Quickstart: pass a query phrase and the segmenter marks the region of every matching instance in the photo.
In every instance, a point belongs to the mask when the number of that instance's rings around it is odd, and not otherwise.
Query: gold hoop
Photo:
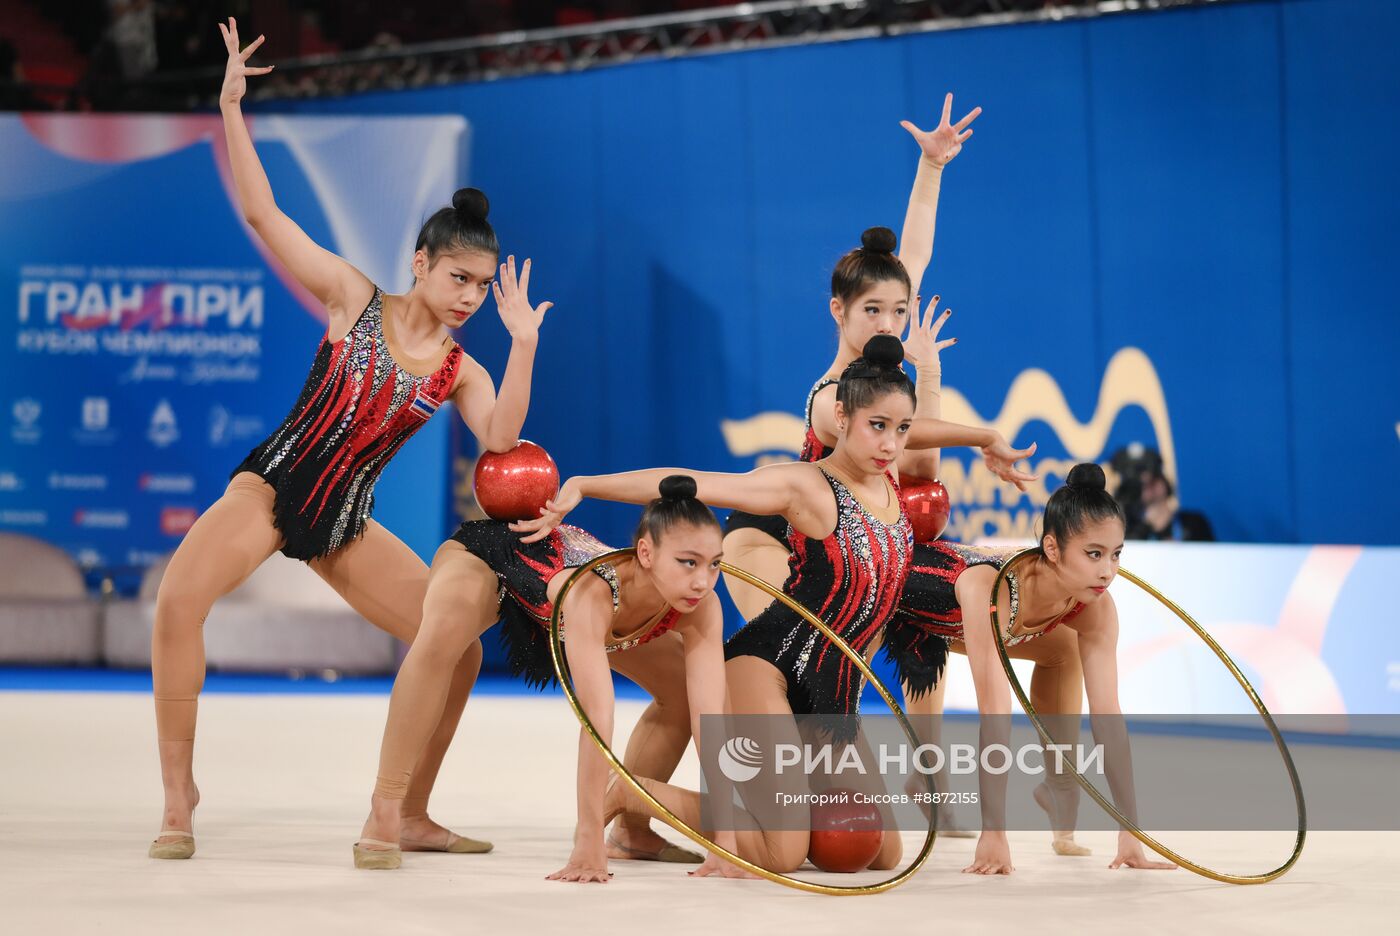
[[[1142,589],[1171,611],[1200,637],[1226,666],[1252,702],[1269,729],[1285,765],[1294,793],[1298,817],[1298,832],[1292,853],[1282,865],[1262,874],[1240,875],[1217,871],[1190,861],[1163,844],[1131,822],[1076,769],[1071,767],[1080,786],[1127,831],[1157,854],[1195,873],[1217,881],[1235,884],[1260,884],[1274,880],[1288,871],[1300,857],[1306,839],[1306,809],[1299,777],[1287,746],[1271,715],[1249,681],[1225,651],[1205,629],[1180,607],[1144,580],[1121,566],[1118,574]],[[1021,705],[1045,744],[1055,744],[1015,673],[1004,644],[997,611],[999,590],[1012,566],[1023,558],[1040,551],[1039,547],[1031,547],[1015,554],[1003,564],[993,584],[990,601],[990,616],[999,655],[1011,686]]]
[[[555,600],[550,622],[550,647],[556,673],[568,701],[580,723],[615,772],[663,821],[698,845],[767,880],[802,891],[832,896],[855,896],[882,893],[902,884],[922,867],[932,850],[936,837],[935,810],[930,809],[930,824],[923,846],[913,862],[897,874],[876,884],[843,886],[814,883],[765,869],[719,846],[683,821],[652,796],[637,780],[602,738],[585,712],[573,688],[561,640],[560,623],[565,597],[579,578],[600,564],[633,554],[635,549],[618,549],[596,557],[576,569],[563,584]],[[875,687],[897,718],[906,734],[916,747],[921,743],[904,714],[887,689],[857,652],[807,609],[772,584],[721,561],[720,569],[763,591],[784,604],[817,629],[846,655]],[[930,796],[935,792],[931,777],[925,776]]]

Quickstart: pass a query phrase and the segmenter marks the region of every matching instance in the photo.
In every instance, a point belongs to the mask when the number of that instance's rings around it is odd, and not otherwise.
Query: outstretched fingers
[[[950,308],[944,310],[935,320],[925,326],[930,329],[932,336],[936,339],[949,318],[952,310]],[[933,306],[931,306],[928,313],[930,320],[933,316]],[[935,306],[939,298],[935,297]]]
[[[504,261],[499,267],[497,280],[493,285],[498,291],[498,301],[511,301],[514,297],[516,286],[513,264]]]
[[[934,295],[931,301],[923,310],[921,327],[926,330],[931,328],[933,323],[936,309],[941,300],[941,295]]]
[[[246,62],[251,55],[265,42],[265,35],[261,35],[251,43],[240,54],[240,60]]]
[[[957,124],[953,126],[953,129],[960,134],[959,139],[960,141],[971,135],[971,131],[963,133],[982,112],[981,106],[975,108],[961,119]]]

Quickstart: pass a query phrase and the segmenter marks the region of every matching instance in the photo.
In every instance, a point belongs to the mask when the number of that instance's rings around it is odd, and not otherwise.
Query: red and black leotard
[[[821,390],[839,382],[829,377],[823,377],[810,389],[805,406],[805,435],[800,461],[814,462],[830,455],[833,449],[824,445],[817,436],[812,425],[812,412],[816,396]],[[763,531],[779,542],[787,541],[788,521],[780,516],[763,516],[735,510],[727,517],[724,530],[726,534],[740,528],[754,528]]]
[[[894,616],[885,629],[884,650],[894,664],[898,675],[914,696],[922,695],[934,686],[940,678],[946,662],[949,640],[963,640],[963,616],[955,590],[956,581],[966,569],[986,564],[1000,570],[1018,550],[991,550],[940,541],[915,545],[907,579]],[[1043,635],[1076,616],[1085,606],[1078,602],[1046,627],[1032,632],[1016,633],[1016,619],[1019,609],[1019,583],[1013,570],[1006,575],[1010,613],[1003,625],[1003,643],[1009,647]]]
[[[902,506],[897,521],[886,523],[858,501],[848,487],[819,464],[831,487],[837,506],[837,527],[824,539],[816,540],[789,528],[788,541],[792,551],[784,592],[813,612],[858,652],[864,653],[893,613],[906,577],[913,539],[912,528]],[[772,663],[786,677],[788,699],[794,714],[856,714],[863,678],[851,660],[788,607],[776,601],[735,634],[726,644],[726,659],[751,655]],[[891,497],[898,497],[891,481]]]
[[[557,681],[549,644],[549,623],[553,610],[547,591],[550,580],[565,569],[576,568],[596,557],[613,550],[579,527],[561,523],[546,539],[528,544],[503,521],[485,520],[464,522],[452,537],[480,559],[495,573],[500,584],[500,607],[502,634],[511,671],[541,689]],[[660,636],[675,627],[681,612],[668,606],[655,618],[624,639],[606,645],[609,652],[630,649]],[[605,562],[592,571],[609,584],[615,614],[620,603],[620,587],[616,568]],[[566,630],[561,619],[561,639]]]
[[[371,300],[343,340],[332,343],[324,337],[301,395],[283,423],[233,471],[257,473],[275,489],[274,524],[285,540],[282,552],[291,558],[307,560],[331,554],[359,536],[373,509],[373,488],[383,467],[448,397],[457,378],[464,351],[453,341],[435,370],[423,377],[406,371],[391,354],[382,319],[382,293],[376,286]]]

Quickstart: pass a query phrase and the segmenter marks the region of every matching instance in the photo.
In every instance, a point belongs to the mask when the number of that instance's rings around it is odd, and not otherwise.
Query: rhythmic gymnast
[[[931,258],[943,169],[960,153],[982,108],[975,108],[955,125],[951,124],[952,94],[946,95],[940,125],[931,131],[923,131],[907,120],[900,123],[917,141],[921,152],[896,256],[894,235],[888,228],[871,228],[862,235],[862,246],[845,254],[833,269],[829,310],[839,332],[836,357],[809,392],[804,406],[805,430],[801,461],[815,461],[830,455],[837,438],[836,385],[843,370],[860,355],[867,341],[876,334],[899,336],[910,330],[904,345],[905,358],[917,371],[915,416],[940,418],[941,369],[938,354],[957,340],[937,338],[951,310],[932,320],[940,297],[934,297],[923,322],[911,322],[910,311]],[[783,518],[733,511],[726,521],[725,551],[730,563],[772,583],[784,577],[788,561],[787,524]],[[767,594],[734,578],[726,576],[726,585],[743,618],[750,620],[770,604]],[[908,448],[898,461],[899,473],[934,478],[938,476],[938,450]]]
[[[566,656],[579,699],[605,741],[611,743],[613,716],[612,668],[648,691],[655,701],[632,734],[624,760],[632,770],[669,778],[703,714],[723,714],[725,695],[722,608],[713,590],[718,577],[722,535],[716,516],[696,496],[696,483],[678,474],[652,481],[651,492],[661,494],[647,505],[634,537],[635,555],[602,565],[569,592],[564,608]],[[401,822],[397,811],[447,696],[456,659],[498,620],[502,621],[512,670],[540,688],[556,679],[547,634],[554,601],[572,570],[611,550],[583,530],[565,524],[528,543],[502,521],[465,522],[434,558],[421,629],[395,681],[369,819],[353,852],[357,868],[394,869],[401,865],[401,853],[393,837]],[[609,849],[604,837],[603,807],[608,765],[586,734],[580,731],[577,785],[578,819],[571,857],[549,880],[607,883]],[[631,820],[631,835],[649,834],[681,855],[691,855],[648,831],[648,816]],[[680,856],[655,856],[656,860],[687,860]]]
[[[914,385],[900,368],[903,348],[893,335],[878,335],[844,371],[836,391],[841,430],[831,455],[818,461],[769,465],[744,474],[693,472],[701,498],[710,504],[783,517],[791,527],[792,557],[784,592],[812,610],[859,653],[869,649],[894,611],[909,560],[913,533],[888,470],[908,444],[922,447],[979,446],[989,467],[1004,480],[1019,483],[1034,479],[1013,466],[1034,450],[1013,450],[995,431],[914,417]],[[784,605],[775,602],[734,635],[725,647],[730,710],[735,715],[850,714],[857,710],[861,678],[853,664],[836,647]],[[654,469],[602,476],[570,478],[539,519],[515,524],[514,528],[542,537],[586,496],[635,503],[645,500],[659,480],[677,469]],[[759,866],[783,873],[795,869],[807,857],[808,832],[800,830],[739,831],[737,853]],[[655,797],[693,827],[700,827],[699,794],[649,778],[645,786]],[[607,814],[649,815],[647,807],[614,784]],[[892,868],[901,857],[899,836],[888,836],[872,868]],[[696,874],[728,873],[729,864],[711,854]]]
[[[1126,527],[1122,509],[1105,488],[1104,472],[1095,464],[1077,464],[1046,504],[1040,550],[1017,562],[1007,576],[1007,589],[998,596],[998,618],[1002,625],[1002,641],[1011,649],[1049,642],[1057,632],[1074,639],[1081,662],[1095,738],[1105,745],[1107,776],[1116,805],[1131,822],[1137,823],[1130,754],[1122,732],[1117,679],[1118,618],[1114,601],[1105,591],[1117,572]],[[999,571],[1015,550],[985,550],[938,542],[918,548],[914,562],[926,566],[902,596],[900,608],[886,630],[885,649],[897,658],[946,655],[946,641],[961,641],[970,660],[980,715],[1010,718],[1010,691],[991,629],[991,590]],[[1005,775],[980,774],[983,826],[969,874],[1009,874],[1013,869],[1004,821]],[[1176,865],[1147,859],[1137,838],[1120,830],[1116,857],[1109,867],[1165,869]],[[1052,732],[1059,743],[1075,743],[1080,715],[1076,707],[1072,717],[1046,720],[1063,725]],[[1037,790],[1038,801],[1047,791]]]
[[[283,423],[236,468],[225,492],[194,524],[171,559],[158,592],[152,647],[152,669],[164,802],[162,832],[148,850],[151,858],[186,859],[196,852],[191,818],[200,796],[192,774],[197,705],[205,674],[202,626],[214,601],[231,591],[277,550],[303,561],[374,625],[409,643],[418,629],[429,570],[407,546],[371,518],[374,484],[384,466],[445,400],[451,400],[484,449],[506,452],[514,446],[526,413],[538,330],[550,302],[532,308],[527,297],[531,263],[516,276],[514,257],[500,268],[500,283],[493,283],[500,251],[483,193],[463,188],[422,226],[412,261],[413,287],[401,297],[384,293],[350,263],[318,246],[278,207],[240,111],[247,76],[271,71],[246,64],[264,37],[240,51],[236,21],[219,25],[229,54],[220,100],[231,166],[244,216],[263,242],[327,311],[328,327],[300,396]],[[422,849],[454,851],[489,851],[490,845],[460,837],[427,818],[427,798],[479,667],[482,649],[474,643],[453,661],[452,689],[408,789],[399,836]],[[491,291],[513,343],[498,400],[488,372],[458,347],[449,330],[462,326]]]
[[[906,358],[916,366],[916,416],[941,417],[941,352],[957,340],[939,338],[952,310],[933,317],[940,297],[935,295],[920,321],[916,294],[931,258],[943,169],[959,154],[981,109],[977,107],[955,125],[951,124],[952,94],[946,95],[940,125],[925,132],[906,120],[901,124],[918,142],[921,154],[896,256],[894,234],[886,228],[871,228],[862,235],[862,245],[843,256],[832,272],[830,311],[838,326],[838,349],[834,360],[808,394],[804,408],[806,432],[800,459],[811,462],[829,455],[837,434],[835,379],[873,334],[908,335],[904,342]],[[1032,645],[1017,644],[1011,655],[1035,662],[1032,695],[1037,711],[1077,717],[1083,708],[1082,671],[1074,636],[1065,630]],[[786,520],[734,511],[726,522],[725,552],[730,563],[770,582],[781,578],[790,553]],[[932,641],[922,642],[923,657],[909,652],[894,656],[908,712],[934,727],[943,710],[946,682],[940,678],[949,641],[935,649]],[[1073,841],[1080,792],[1072,774],[1051,769],[1035,797],[1050,818],[1053,848],[1058,855],[1088,855],[1091,850]],[[896,476],[938,477],[939,451],[909,447],[898,462]],[[740,613],[749,620],[769,605],[767,595],[729,576],[725,582]],[[945,835],[960,837],[972,835],[957,828],[951,805],[939,806],[938,825]],[[911,588],[918,590],[929,563],[921,559],[919,543],[910,570]],[[933,778],[940,792],[946,792],[947,778],[942,771]]]

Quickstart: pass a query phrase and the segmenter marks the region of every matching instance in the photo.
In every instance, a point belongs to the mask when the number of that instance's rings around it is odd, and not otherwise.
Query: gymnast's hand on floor
[[[983,831],[979,837],[972,864],[963,869],[963,873],[987,875],[1006,875],[1014,871],[1011,861],[1009,843],[1005,832],[997,832]]]
[[[1117,855],[1108,869],[1116,869],[1120,867],[1126,867],[1136,869],[1169,870],[1178,868],[1174,863],[1163,861],[1148,860],[1138,839],[1125,831],[1120,831],[1119,836]]]
[[[612,875],[608,872],[608,860],[601,836],[597,841],[586,847],[576,846],[568,862],[564,868],[548,876],[547,880],[583,883],[608,883]]]
[[[560,524],[565,516],[580,503],[582,496],[577,479],[569,478],[552,500],[546,501],[545,507],[541,508],[541,516],[537,519],[517,521],[508,526],[513,531],[525,534],[521,542],[530,543],[544,539]]]
[[[901,126],[912,135],[921,148],[924,158],[941,169],[959,154],[963,143],[974,133],[968,127],[981,114],[981,107],[976,107],[955,125],[950,124],[953,94],[946,94],[940,125],[931,131],[922,131],[910,121],[901,121]]]
[[[246,92],[246,75],[265,75],[273,70],[273,66],[261,67],[251,67],[246,64],[247,60],[264,41],[264,36],[259,36],[244,50],[240,51],[235,18],[230,17],[227,24],[218,23],[228,54],[226,71],[220,97],[220,104],[238,104]]]
[[[1032,443],[1027,449],[1018,450],[1011,447],[1006,441],[998,435],[997,441],[981,449],[985,466],[1000,479],[1013,484],[1021,491],[1026,491],[1025,483],[1036,480],[1036,475],[1019,470],[1015,466],[1016,461],[1030,457],[1036,451],[1036,444]]]

